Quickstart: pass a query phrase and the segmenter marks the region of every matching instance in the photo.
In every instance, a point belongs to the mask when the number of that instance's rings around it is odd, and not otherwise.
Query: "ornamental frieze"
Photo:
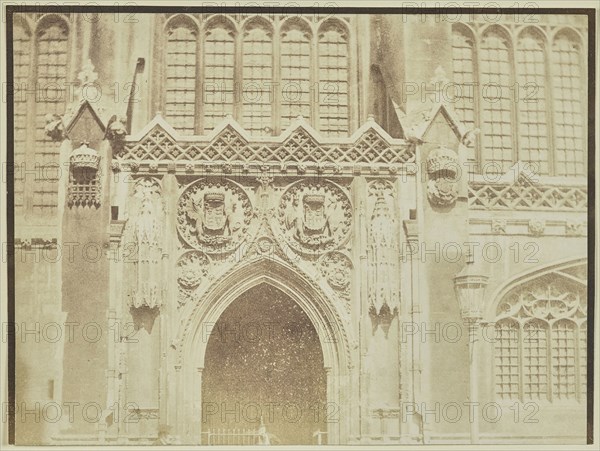
[[[292,185],[285,191],[280,200],[277,216],[277,223],[283,238],[292,249],[301,254],[310,255],[320,254],[338,248],[348,237],[352,222],[352,207],[348,196],[340,187],[329,181],[311,181],[303,180]]]
[[[254,214],[252,205],[245,191],[236,184],[225,179],[201,179],[194,182],[185,189],[178,202],[177,225],[180,236],[187,245],[210,254],[221,254],[234,251],[240,244],[246,240]]]

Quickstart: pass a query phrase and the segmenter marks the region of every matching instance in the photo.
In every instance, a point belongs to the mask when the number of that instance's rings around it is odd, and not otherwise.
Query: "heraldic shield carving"
[[[214,254],[230,252],[236,249],[245,239],[253,216],[252,204],[243,189],[231,182],[223,179],[201,179],[188,186],[180,197],[178,204],[178,229],[181,236],[186,243],[193,248],[199,249],[209,254]]]
[[[346,240],[351,227],[352,219],[352,208],[349,198],[341,188],[331,182],[323,181],[316,182],[300,181],[291,186],[282,196],[278,211],[278,220],[283,236],[291,248],[300,253],[319,254],[336,248]]]

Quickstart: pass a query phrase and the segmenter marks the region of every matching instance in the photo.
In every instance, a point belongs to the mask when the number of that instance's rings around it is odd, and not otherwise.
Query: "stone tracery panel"
[[[496,393],[501,399],[531,399],[555,401],[570,399],[581,399],[585,391],[587,297],[584,285],[559,277],[558,273],[542,276],[515,288],[502,299],[497,308],[495,351]]]
[[[211,139],[176,140],[158,126],[139,141],[126,141],[118,157],[120,161],[160,160],[177,161],[198,160],[220,162],[256,162],[293,163],[314,162],[325,163],[403,164],[415,161],[414,147],[402,140],[384,138],[376,129],[369,128],[355,142],[347,138],[341,138],[332,143],[324,140],[318,143],[304,127],[299,127],[290,135],[284,138],[275,138],[248,143],[234,127],[228,126]]]

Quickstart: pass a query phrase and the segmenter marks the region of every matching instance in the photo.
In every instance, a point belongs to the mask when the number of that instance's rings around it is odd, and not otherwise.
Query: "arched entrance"
[[[314,326],[306,314],[294,300],[280,290],[264,283],[248,290],[226,308],[212,330],[207,345],[202,387],[202,415],[203,441],[218,444],[222,443],[237,444],[252,442],[252,432],[263,426],[271,444],[293,445],[315,443],[315,433],[326,431],[326,375],[319,338]]]
[[[211,333],[230,305],[233,312],[240,308],[234,305],[254,288],[265,286],[282,296],[283,305],[291,306],[290,300],[296,304],[307,318],[317,335],[323,362],[326,402],[323,407],[326,411],[324,417],[326,435],[322,436],[323,442],[330,444],[346,443],[351,429],[350,411],[358,406],[351,405],[350,361],[351,353],[349,344],[352,340],[338,309],[317,284],[296,267],[273,255],[256,259],[249,259],[222,276],[194,303],[186,305],[177,340],[178,344],[168,390],[169,406],[167,414],[167,421],[181,438],[183,444],[201,444],[203,433],[207,431],[207,425],[202,423],[203,411],[203,390],[205,374],[211,359],[209,345]],[[269,433],[267,419],[263,413],[263,419]],[[289,409],[288,416],[294,413]]]

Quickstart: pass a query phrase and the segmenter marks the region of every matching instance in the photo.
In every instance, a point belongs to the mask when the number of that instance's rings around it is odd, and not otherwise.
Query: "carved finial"
[[[50,137],[54,141],[62,141],[65,137],[64,132],[64,128],[62,118],[56,114],[49,113],[45,117],[46,124],[45,127],[45,134]]]
[[[94,83],[98,79],[98,75],[95,70],[96,69],[89,58],[82,67],[82,69],[79,73],[77,78],[81,83],[80,87],[87,86]]]

